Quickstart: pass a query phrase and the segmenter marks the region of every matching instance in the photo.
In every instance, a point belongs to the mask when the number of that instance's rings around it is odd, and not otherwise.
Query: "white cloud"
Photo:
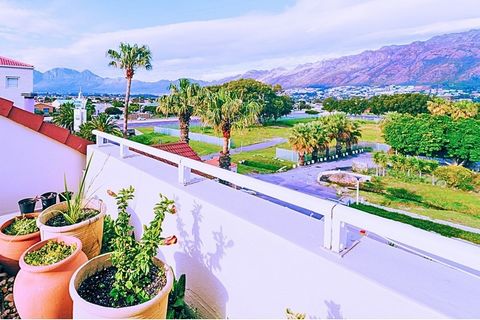
[[[246,71],[250,69],[266,69],[278,67],[292,67],[298,64],[379,47],[388,44],[404,43],[416,40],[426,39],[432,35],[480,27],[480,7],[476,0],[457,0],[454,5],[449,0],[395,0],[387,1],[381,0],[359,1],[350,0],[332,1],[302,0],[278,14],[254,14],[225,19],[195,21],[137,29],[83,35],[64,46],[40,46],[19,48],[16,52],[20,58],[34,64],[41,70],[59,66],[80,69],[89,69],[101,75],[114,77],[121,76],[120,71],[108,68],[105,53],[108,48],[115,48],[122,41],[149,45],[153,53],[154,71],[138,73],[138,79],[153,80],[186,76],[196,78],[213,79]],[[50,24],[48,19],[39,29],[49,30]],[[24,11],[22,17],[30,17]],[[19,28],[14,25],[10,24],[11,28]],[[0,38],[2,32],[0,23]]]

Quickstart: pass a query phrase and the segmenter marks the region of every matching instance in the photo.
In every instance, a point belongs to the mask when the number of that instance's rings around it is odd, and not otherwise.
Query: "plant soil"
[[[65,218],[63,214],[59,214],[51,218],[45,223],[47,226],[58,227],[68,226],[71,225]],[[80,219],[75,223],[78,223],[89,219],[97,215],[100,211],[93,209],[88,208],[84,208],[83,210],[82,208],[82,213]]]
[[[83,281],[78,289],[78,294],[87,301],[94,304],[106,307],[113,307],[117,308],[131,306],[124,301],[114,302],[113,298],[109,295],[115,280],[116,267],[108,267],[87,278]],[[166,284],[166,278],[165,273],[161,271],[156,265],[151,267],[149,277],[151,281],[149,285],[145,289],[148,294],[152,297],[156,295]]]

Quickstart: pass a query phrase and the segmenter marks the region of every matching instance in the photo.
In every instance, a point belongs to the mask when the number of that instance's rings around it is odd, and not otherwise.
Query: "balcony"
[[[480,317],[478,298],[480,294],[480,248],[467,242],[448,238],[375,216],[329,201],[317,198],[127,140],[96,131],[97,144],[88,146],[87,157],[93,156],[88,181],[95,197],[104,200],[109,214],[115,215],[115,202],[105,194],[108,189],[116,190],[133,185],[136,189],[136,196],[129,206],[134,226],[139,227],[152,219],[151,209],[161,193],[176,201],[178,213],[173,220],[167,218],[164,233],[177,235],[179,244],[161,248],[158,256],[172,266],[175,274],[187,274],[187,300],[203,317],[242,318],[283,318],[287,307],[312,317],[331,318],[387,318]],[[148,155],[167,160],[174,165],[156,160]],[[79,172],[66,172],[70,176],[81,175],[78,167]],[[37,180],[39,189],[44,180]],[[230,185],[219,183],[215,180],[222,180]],[[275,199],[280,201],[268,201],[263,198]]]

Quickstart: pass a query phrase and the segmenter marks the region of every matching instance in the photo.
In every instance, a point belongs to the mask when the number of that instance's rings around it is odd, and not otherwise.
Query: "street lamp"
[[[356,189],[356,203],[358,206],[359,202],[359,185],[361,177],[355,176],[356,180],[357,180]]]

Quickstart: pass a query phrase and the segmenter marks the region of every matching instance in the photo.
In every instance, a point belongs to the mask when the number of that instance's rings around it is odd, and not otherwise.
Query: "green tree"
[[[53,123],[60,126],[65,128],[73,132],[74,124],[74,104],[69,102],[70,103],[65,103],[63,104],[54,112],[53,117]]]
[[[468,101],[461,101],[455,102],[439,98],[435,98],[433,101],[429,101],[427,105],[429,112],[433,115],[445,115],[450,117],[454,120],[469,118],[475,118],[479,114],[480,104]]]
[[[454,164],[463,165],[467,165],[471,162],[480,161],[480,120],[468,119],[461,118],[456,121],[452,121],[450,125],[446,129],[445,145],[447,158],[448,157],[452,159]]]
[[[104,110],[104,114],[105,113],[109,115],[119,115],[123,113],[119,108],[113,107],[108,107]]]
[[[299,156],[299,165],[303,166],[305,162],[305,155],[312,152],[315,147],[315,141],[313,137],[312,126],[308,124],[304,123],[298,123],[292,127],[289,138],[289,142],[293,150],[297,152]]]
[[[322,123],[318,121],[313,122],[307,123],[311,132],[312,146],[312,160],[317,163],[318,158],[318,154],[320,151],[324,151],[329,148],[329,142],[328,135]]]
[[[93,116],[92,119],[81,125],[80,126],[78,135],[90,141],[95,142],[95,135],[91,134],[93,130],[98,130],[107,133],[119,136],[123,135],[113,119],[105,113],[102,113],[97,116]]]
[[[147,70],[152,70],[151,59],[151,51],[146,45],[139,46],[136,44],[133,45],[125,43],[120,43],[119,50],[110,49],[107,51],[107,55],[111,60],[108,65],[124,70],[127,83],[125,98],[123,133],[124,137],[127,137],[128,121],[128,109],[132,80],[136,70],[139,68],[143,68]]]
[[[179,120],[180,136],[180,140],[189,143],[189,125],[191,116],[193,115],[203,102],[205,95],[203,90],[198,84],[190,82],[190,80],[184,78],[179,80],[179,84],[178,86],[172,83],[169,88],[171,92],[169,96],[164,96],[159,99],[159,105],[157,109],[158,112],[163,113],[167,115],[171,113],[176,114]]]
[[[224,143],[219,160],[220,167],[229,170],[231,164],[231,160],[229,152],[229,143],[232,129],[241,129],[258,122],[258,116],[261,110],[261,106],[257,103],[253,101],[246,102],[242,96],[235,92],[228,91],[222,88],[217,92],[207,92],[207,97],[198,112],[202,122],[214,128],[215,131],[222,133]]]

